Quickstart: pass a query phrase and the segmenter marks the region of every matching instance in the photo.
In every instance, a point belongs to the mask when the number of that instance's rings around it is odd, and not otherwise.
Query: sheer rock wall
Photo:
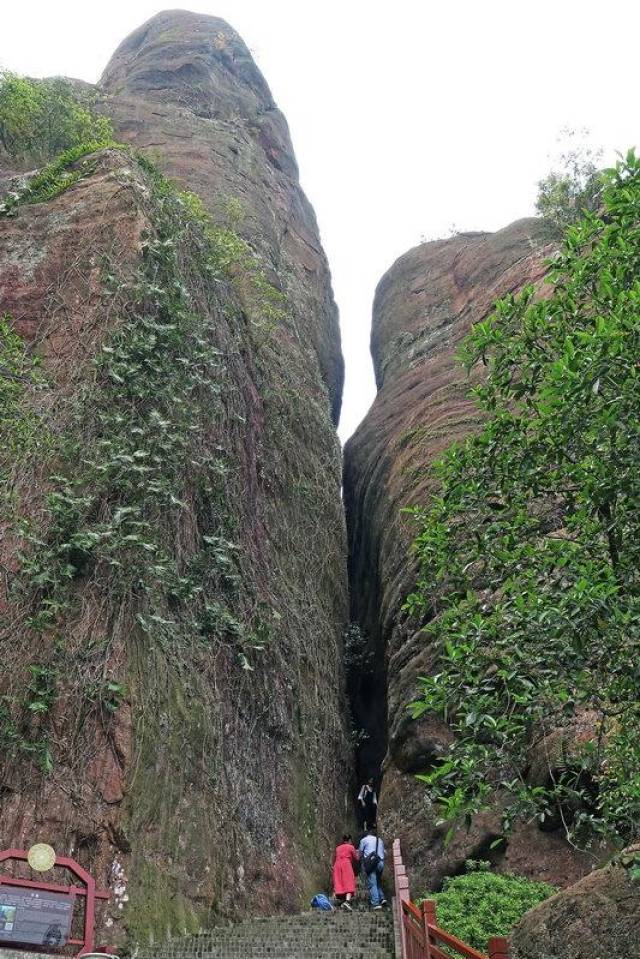
[[[413,722],[407,709],[417,690],[417,678],[435,667],[435,656],[422,635],[411,628],[400,608],[415,582],[415,567],[411,557],[412,521],[403,508],[427,503],[429,494],[428,466],[455,440],[462,439],[479,426],[479,414],[467,395],[471,384],[455,357],[456,349],[473,323],[486,318],[497,298],[543,280],[547,254],[541,221],[525,218],[498,232],[461,234],[450,239],[422,244],[399,258],[381,280],[375,294],[371,343],[378,390],[373,406],[345,449],[344,494],[348,530],[352,620],[360,624],[370,653],[369,670],[350,686],[356,720],[369,735],[358,752],[361,775],[372,774],[382,765],[381,815],[385,834],[401,837],[414,889],[437,887],[443,877],[462,870],[466,858],[494,859],[500,868],[566,885],[583,874],[588,862],[570,850],[557,833],[543,833],[532,825],[517,828],[503,852],[491,851],[491,843],[501,834],[499,809],[477,818],[468,832],[459,828],[452,843],[444,844],[447,825],[437,826],[435,813],[426,805],[424,788],[413,775],[428,768],[451,740],[448,727],[428,716]]]
[[[176,506],[174,550],[182,559],[196,554],[209,527],[209,511],[225,507],[245,579],[242,608],[235,608],[222,587],[206,597],[209,605],[267,625],[250,656],[250,672],[225,633],[178,655],[139,632],[132,595],[113,609],[105,570],[74,580],[72,606],[61,613],[54,633],[34,636],[13,590],[20,581],[19,543],[8,511],[0,522],[2,695],[19,695],[29,683],[29,666],[59,657],[61,641],[69,670],[46,720],[54,767],[44,774],[34,758],[17,751],[0,772],[0,848],[49,841],[59,853],[75,856],[114,897],[102,916],[100,938],[117,942],[127,926],[133,940],[193,930],[221,915],[294,909],[322,881],[336,832],[343,828],[351,770],[342,667],[342,629],[347,616],[346,545],[340,491],[340,451],[334,428],[339,414],[343,374],[336,306],[313,211],[300,187],[287,125],[241,38],[222,20],[183,12],[160,13],[121,43],[94,92],[97,108],[112,117],[117,139],[146,155],[181,187],[199,195],[214,219],[246,240],[269,288],[282,292],[275,318],[259,304],[240,264],[232,277],[198,275],[186,246],[178,251],[181,293],[193,304],[221,358],[219,405],[205,424],[212,456],[225,459],[222,503],[193,505],[192,476],[183,475],[184,510]],[[79,407],[96,358],[128,308],[108,289],[115,273],[121,286],[134,281],[157,229],[150,206],[150,178],[130,154],[111,148],[90,158],[90,169],[59,195],[0,219],[0,310],[42,360],[47,383],[41,409],[55,424],[53,444],[67,425],[63,410]],[[110,650],[100,668],[126,689],[113,714],[77,711],[74,699],[98,648]],[[50,458],[43,450],[15,480],[18,506],[46,536]]]

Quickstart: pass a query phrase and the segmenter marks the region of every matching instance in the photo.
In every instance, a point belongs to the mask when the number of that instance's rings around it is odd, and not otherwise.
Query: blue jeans
[[[384,898],[384,896],[380,883],[384,863],[380,863],[372,873],[366,875],[367,885],[369,896],[369,900],[372,907],[380,904]]]

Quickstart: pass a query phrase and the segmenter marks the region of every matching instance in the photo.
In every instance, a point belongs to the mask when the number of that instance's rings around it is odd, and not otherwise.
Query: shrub
[[[485,951],[489,937],[507,936],[525,913],[555,893],[556,889],[547,883],[535,882],[523,877],[500,875],[485,871],[474,871],[469,873],[445,880],[442,891],[425,897],[436,901],[438,925],[478,950]]]
[[[3,71],[0,75],[0,144],[9,155],[18,159],[30,159],[40,162],[85,142],[111,140],[113,132],[111,122],[105,117],[97,116],[91,109],[90,104],[82,101],[69,82],[61,78],[41,80],[34,80]]]

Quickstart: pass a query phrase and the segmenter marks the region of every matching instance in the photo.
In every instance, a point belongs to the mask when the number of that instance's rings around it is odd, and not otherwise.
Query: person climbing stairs
[[[164,943],[143,947],[137,953],[136,959],[392,959],[395,955],[393,918],[390,911],[374,912],[356,909],[351,913],[341,911],[304,913],[298,915],[254,918],[229,926],[221,926],[192,937],[172,940]]]

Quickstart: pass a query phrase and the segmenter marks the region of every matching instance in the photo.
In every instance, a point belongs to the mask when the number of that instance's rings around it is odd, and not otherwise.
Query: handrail
[[[467,959],[486,959],[485,955],[474,948],[468,945],[456,937],[433,925],[428,924],[428,928],[430,940],[433,944],[441,943],[443,945],[459,954]]]
[[[486,954],[480,952],[438,926],[436,916],[436,903],[432,900],[424,900],[419,908],[410,898],[408,878],[401,854],[400,842],[397,838],[393,844],[393,861],[395,888],[395,912],[394,916],[400,940],[401,959],[452,959],[452,954],[463,959],[509,959],[508,940],[502,937],[494,937],[489,940]],[[446,948],[446,952],[440,948],[441,944]]]
[[[420,923],[422,918],[420,910],[413,902],[409,900],[402,903],[402,907],[405,914],[411,915]]]

